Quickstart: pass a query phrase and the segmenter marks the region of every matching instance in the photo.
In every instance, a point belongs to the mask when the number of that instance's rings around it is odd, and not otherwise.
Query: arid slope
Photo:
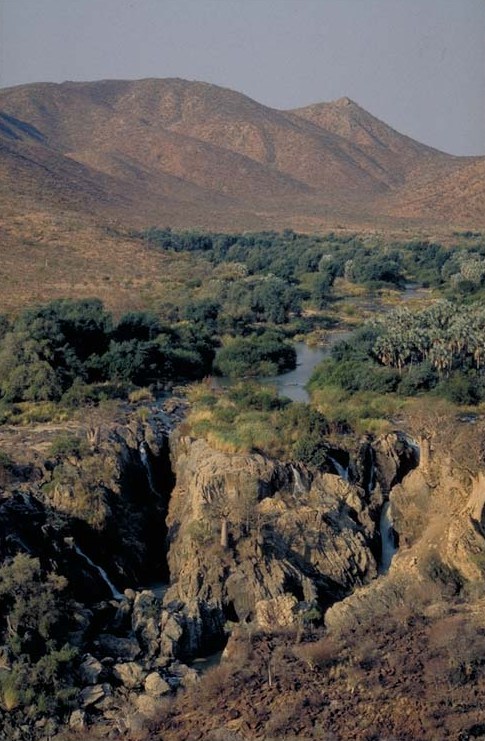
[[[167,223],[228,229],[232,223],[241,228],[287,226],[314,229],[339,221],[350,224],[403,223],[457,223],[467,226],[485,225],[485,184],[480,176],[485,159],[449,156],[401,135],[346,98],[292,111],[278,111],[260,104],[239,93],[209,84],[175,79],[149,79],[137,81],[111,81],[54,84],[41,83],[0,90],[0,165],[7,204],[20,196],[56,208],[70,207],[121,220],[126,224]]]

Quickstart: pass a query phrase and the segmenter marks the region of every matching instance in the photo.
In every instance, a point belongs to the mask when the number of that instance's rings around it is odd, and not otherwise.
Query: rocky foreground
[[[70,701],[48,716],[25,702],[9,700],[3,692],[0,739],[85,738],[87,733],[108,737],[221,738],[213,733],[235,733],[234,739],[282,737],[291,733],[314,739],[333,727],[334,738],[364,738],[355,719],[344,729],[338,709],[344,685],[357,708],[358,693],[372,686],[379,663],[369,639],[388,660],[394,643],[398,657],[426,634],[435,619],[443,620],[443,604],[482,582],[484,479],[476,470],[467,473],[430,444],[430,437],[416,440],[400,432],[329,447],[327,464],[318,471],[290,461],[275,460],[259,452],[244,454],[223,453],[187,433],[173,401],[168,414],[155,409],[147,418],[133,415],[127,424],[87,429],[88,448],[81,456],[33,457],[30,463],[5,468],[4,494],[0,504],[0,558],[5,565],[18,553],[39,559],[43,571],[67,579],[64,600],[66,640],[73,649]],[[399,547],[388,574],[382,573],[380,518],[385,501],[390,501]],[[396,738],[435,738],[412,720],[413,700],[406,711],[400,710],[391,725]],[[199,660],[225,649],[223,663],[200,679]],[[476,637],[479,612],[469,604],[455,610]],[[0,673],[14,672],[16,661],[7,641],[1,652]],[[399,667],[387,667],[380,678],[392,698]],[[292,709],[278,725],[275,719],[280,698],[287,696]],[[472,700],[467,717],[469,728],[480,721]],[[366,698],[382,726],[387,720]],[[359,660],[356,644],[369,648]],[[321,696],[323,686],[334,702]],[[252,711],[257,695],[259,711]]]

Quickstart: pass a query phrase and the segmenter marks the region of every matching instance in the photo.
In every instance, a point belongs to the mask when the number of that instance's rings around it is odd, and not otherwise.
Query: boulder
[[[71,714],[69,720],[69,728],[76,730],[85,730],[87,723],[87,714],[84,710],[76,709]]]
[[[167,657],[176,657],[179,652],[179,646],[184,632],[183,621],[183,617],[177,613],[172,613],[164,609],[161,615],[160,627],[161,631],[159,641],[161,655]]]
[[[106,633],[99,635],[95,645],[97,645],[99,652],[106,656],[110,656],[121,661],[131,661],[140,656],[141,650],[137,641],[133,638],[122,638]]]
[[[132,698],[134,704],[140,714],[146,718],[152,718],[156,716],[159,709],[158,699],[146,693],[142,693],[137,695]]]
[[[111,694],[111,686],[105,683],[86,687],[80,692],[79,698],[81,706],[85,708],[96,705]]]
[[[152,672],[146,677],[144,685],[147,694],[153,697],[160,697],[167,694],[171,692],[171,688],[169,684],[162,678],[158,672]]]
[[[118,663],[113,666],[113,674],[122,685],[128,689],[133,689],[141,686],[142,685],[145,674],[141,665],[136,662],[127,662],[123,663]]]
[[[154,658],[160,651],[160,627],[161,603],[154,593],[148,590],[145,590],[136,595],[133,606],[132,619],[132,628],[141,646],[143,647],[144,653],[148,658]]]
[[[79,673],[82,683],[86,685],[92,685],[96,684],[103,669],[102,663],[90,654],[87,654],[79,667]]]
[[[273,599],[257,601],[256,605],[256,621],[258,625],[262,630],[270,632],[276,628],[281,628],[290,627],[296,625],[297,619],[295,609],[297,605],[297,599],[292,595],[282,595]]]
[[[176,660],[170,667],[170,672],[173,677],[177,679],[180,686],[187,687],[198,682],[200,678],[196,670]]]

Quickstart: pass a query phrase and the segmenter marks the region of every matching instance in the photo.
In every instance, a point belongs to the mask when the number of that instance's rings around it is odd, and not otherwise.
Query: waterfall
[[[157,495],[158,493],[153,483],[153,477],[151,464],[148,453],[148,446],[146,442],[142,441],[139,446],[139,450],[141,462],[145,469],[150,489],[153,494]]]
[[[345,467],[336,460],[330,456],[328,456],[328,460],[329,460],[339,476],[345,481],[349,481],[349,472],[348,467]]]
[[[84,559],[91,567],[97,571],[103,580],[107,585],[112,593],[112,597],[117,600],[123,599],[123,595],[119,592],[110,580],[106,572],[103,568],[96,564],[77,546],[72,539],[72,546],[76,553]]]
[[[304,484],[300,471],[293,465],[290,466],[293,478],[293,494],[304,494],[307,490]]]
[[[376,469],[374,461],[374,457],[373,455],[370,466],[369,477],[368,489],[367,493],[371,495],[376,487],[377,480],[376,473]]]
[[[367,493],[370,494],[373,492],[376,486],[376,471],[374,459],[374,452],[375,451],[371,450],[371,461],[369,475],[369,479],[367,487]]]
[[[386,501],[383,506],[381,511],[380,520],[381,550],[381,561],[379,571],[382,574],[387,573],[394,555],[397,551],[391,511],[391,501]]]

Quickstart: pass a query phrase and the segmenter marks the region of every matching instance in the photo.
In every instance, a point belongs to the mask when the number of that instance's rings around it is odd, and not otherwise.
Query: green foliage
[[[384,252],[373,250],[360,250],[353,258],[347,270],[346,277],[357,283],[369,286],[374,286],[382,284],[387,285],[393,285],[399,288],[404,287],[405,281],[402,264],[402,258],[399,252],[395,250],[391,252],[389,251]]]
[[[208,390],[204,384],[192,388],[189,397],[192,403],[187,423],[193,434],[208,439],[215,447],[230,451],[263,450],[270,454],[304,462],[317,467],[323,467],[328,446],[326,441],[330,428],[326,418],[319,412],[303,403],[293,403],[286,399],[279,398],[275,389],[246,382],[240,383],[223,393]]]
[[[281,335],[274,332],[267,331],[260,335],[253,335],[249,337],[232,339],[222,348],[217,352],[214,366],[217,371],[223,375],[235,377],[266,375],[273,375],[283,372],[296,366],[296,353],[294,347],[287,343]]]
[[[190,302],[185,308],[185,317],[188,321],[198,325],[202,325],[205,331],[213,332],[217,331],[218,326],[217,321],[221,306],[219,302],[209,299],[202,299],[202,300]]]
[[[281,400],[274,389],[254,383],[247,382],[245,383],[239,383],[228,390],[228,398],[235,403],[236,407],[241,410],[248,410],[269,411],[281,408],[285,405],[285,401]]]
[[[131,384],[142,385],[179,378],[197,378],[209,371],[213,355],[213,342],[208,335],[191,325],[179,329],[163,327],[156,317],[147,313],[133,312],[123,317],[113,330],[111,316],[104,310],[100,301],[93,299],[81,301],[57,301],[42,307],[24,310],[0,340],[0,389],[4,401],[8,403],[27,401],[62,401],[69,406],[79,406],[88,402],[97,402],[103,395],[110,396],[109,389],[100,390],[92,384],[110,382],[126,385],[125,396]]]
[[[82,520],[95,530],[102,530],[106,525],[106,520],[111,513],[107,498],[106,482],[110,482],[115,474],[115,462],[112,456],[89,455],[85,453],[79,460],[73,460],[73,456],[65,456],[58,465],[54,468],[51,481],[44,485],[47,493],[57,489],[67,491],[70,495],[65,504],[69,516]]]
[[[437,385],[439,378],[437,371],[430,362],[426,360],[418,365],[411,365],[402,376],[399,383],[398,392],[405,396],[413,396],[421,392],[432,390]]]
[[[371,360],[364,361],[360,359],[350,360],[338,360],[331,358],[323,361],[317,367],[311,377],[308,387],[312,390],[326,386],[336,386],[350,392],[369,391],[384,393],[395,391],[399,383],[399,376],[397,372],[391,369],[381,367]]]
[[[326,263],[315,276],[313,283],[311,295],[312,301],[316,308],[321,309],[325,307],[329,301],[331,289],[334,283],[337,272],[336,263]]]
[[[326,437],[330,432],[327,420],[321,413],[302,403],[295,403],[284,410],[282,429],[292,442],[292,457],[296,460],[311,466],[319,468],[325,464],[328,448]]]
[[[74,685],[73,661],[77,655],[77,649],[67,644],[59,649],[52,649],[36,662],[29,662],[24,659],[17,661],[10,671],[0,671],[0,703],[8,712],[22,707],[32,717],[51,717],[55,714],[64,712],[74,705],[78,690]]]
[[[187,526],[187,532],[190,538],[196,543],[201,546],[206,545],[212,541],[214,537],[210,523],[202,520],[194,520]]]
[[[126,383],[131,381],[137,385],[146,385],[163,377],[164,372],[163,363],[163,355],[158,344],[154,342],[133,339],[121,342],[112,341],[108,350],[97,363],[97,367],[101,369],[102,377],[109,378],[122,383]]]
[[[0,629],[2,641],[14,659],[9,669],[0,669],[0,703],[7,712],[23,707],[33,717],[61,712],[69,706],[77,692],[74,686],[73,663],[78,651],[65,641],[70,617],[70,604],[62,597],[67,583],[64,578],[54,573],[45,573],[38,560],[25,554],[19,554],[0,567]]]
[[[68,458],[66,457],[80,458],[87,454],[88,450],[88,446],[87,441],[69,433],[65,433],[60,435],[59,435],[52,441],[49,452],[50,456]]]
[[[129,395],[131,388],[131,383],[118,381],[89,384],[84,383],[81,379],[75,379],[72,386],[62,395],[61,402],[64,407],[73,408],[79,408],[88,405],[95,405],[100,403],[109,399],[126,399]]]
[[[335,346],[331,358],[324,361],[316,368],[310,380],[309,387],[314,393],[326,387],[336,387],[352,394],[366,391],[384,394],[396,391],[403,396],[411,396],[431,390],[456,404],[474,405],[485,399],[485,377],[483,367],[485,340],[485,313],[481,305],[459,305],[446,301],[439,301],[413,314],[408,308],[399,308],[370,326],[365,326],[353,334],[350,339]]]
[[[452,247],[421,241],[387,244],[383,240],[349,234],[303,235],[292,231],[237,234],[223,234],[153,228],[132,235],[142,237],[150,248],[197,253],[197,260],[205,266],[206,284],[198,276],[183,285],[189,289],[186,295],[181,290],[159,305],[160,315],[132,310],[115,323],[98,299],[54,301],[44,306],[28,308],[12,321],[0,316],[0,400],[5,404],[60,402],[72,407],[95,402],[112,391],[115,396],[129,393],[132,385],[164,384],[179,380],[199,378],[211,372],[215,349],[224,337],[241,337],[248,342],[231,346],[226,339],[216,362],[221,372],[239,376],[276,373],[292,366],[291,350],[274,348],[278,341],[266,334],[267,354],[258,335],[267,328],[282,327],[287,336],[317,332],[330,321],[319,312],[328,305],[330,312],[344,278],[368,288],[383,286],[402,287],[405,279],[436,286],[461,302],[457,317],[448,327],[437,324],[433,317],[409,323],[405,311],[402,320],[365,331],[375,335],[371,348],[369,338],[354,336],[352,348],[332,357],[339,362],[363,360],[361,380],[355,367],[349,365],[331,382],[350,390],[392,391],[397,384],[393,372],[375,370],[380,365],[399,370],[402,393],[418,393],[434,383],[432,373],[417,375],[407,370],[428,361],[440,377],[481,367],[480,347],[483,318],[475,307],[485,294],[485,248],[482,237],[457,234],[458,244]],[[472,319],[465,347],[456,326]],[[468,301],[471,313],[464,315],[462,308]],[[460,337],[450,350],[450,336]],[[106,384],[104,392],[96,384]]]
[[[436,386],[435,391],[438,395],[458,405],[476,405],[485,398],[484,379],[475,372],[464,373],[457,371],[449,377],[444,379]]]
[[[162,330],[161,324],[157,317],[147,312],[129,312],[121,317],[112,334],[113,340],[118,343],[128,342],[136,340],[146,342],[154,340]]]
[[[65,579],[52,573],[43,575],[39,560],[23,554],[18,554],[11,562],[0,567],[0,603],[4,619],[8,616],[9,629],[7,633],[7,644],[15,655],[39,651],[36,638],[41,638],[41,646],[52,637],[53,630],[61,615],[61,610],[58,594],[68,585]]]

